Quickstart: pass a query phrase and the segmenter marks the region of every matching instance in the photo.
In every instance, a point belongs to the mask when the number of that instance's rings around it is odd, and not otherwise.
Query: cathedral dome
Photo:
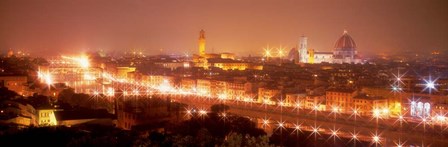
[[[338,39],[336,43],[334,48],[336,49],[334,50],[343,50],[348,51],[355,50],[356,46],[356,44],[353,39],[352,39],[350,35],[348,35],[347,31],[344,31],[343,35]]]
[[[289,51],[288,56],[288,60],[292,61],[298,59],[299,53],[296,48],[293,48]]]

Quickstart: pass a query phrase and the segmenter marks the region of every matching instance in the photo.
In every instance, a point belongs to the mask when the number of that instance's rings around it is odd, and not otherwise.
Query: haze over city
[[[0,146],[141,146],[206,147],[210,146],[231,147],[328,147],[369,147],[410,146],[415,147],[448,146],[448,0],[442,0],[127,0],[0,0]]]
[[[306,35],[309,41],[308,46],[319,51],[332,51],[336,41],[346,29],[356,42],[361,56],[371,55],[379,53],[418,52],[433,50],[448,51],[448,2],[444,0],[371,0],[367,1],[351,0],[338,1],[308,0],[284,0],[280,1],[266,0],[232,0],[228,1],[176,0],[167,1],[161,0],[153,1],[133,0],[129,1],[109,0],[99,0],[91,1],[87,0],[71,1],[49,0],[36,1],[16,0],[1,0],[0,5],[0,49],[4,54],[8,49],[23,50],[36,55],[56,55],[81,51],[104,50],[108,52],[121,52],[127,49],[139,49],[148,54],[171,54],[196,53],[197,43],[197,32],[203,28],[207,33],[207,51],[212,52],[233,52],[241,56],[253,55],[261,56],[263,47],[270,46],[276,47],[283,46],[288,50],[297,46],[301,35]]]

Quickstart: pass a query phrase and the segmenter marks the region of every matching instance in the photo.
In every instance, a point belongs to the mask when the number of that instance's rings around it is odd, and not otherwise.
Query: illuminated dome
[[[347,31],[344,31],[343,35],[336,41],[333,53],[334,63],[359,63],[360,61],[358,55],[357,57],[357,53],[356,48],[357,48],[356,44],[350,35],[348,35]]]
[[[353,39],[352,39],[350,35],[348,35],[347,31],[344,31],[343,36],[340,37],[337,41],[334,48],[337,50],[352,50],[356,49],[356,44]]]

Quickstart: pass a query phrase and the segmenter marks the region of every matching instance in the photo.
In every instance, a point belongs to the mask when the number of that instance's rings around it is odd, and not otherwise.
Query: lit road
[[[378,120],[378,126],[375,118],[363,117],[358,116],[356,123],[353,116],[349,119],[348,115],[337,114],[336,121],[331,113],[327,112],[318,112],[302,109],[298,111],[291,108],[282,108],[274,106],[265,107],[261,105],[241,102],[238,103],[229,101],[208,100],[203,98],[175,98],[176,101],[187,104],[191,107],[195,107],[201,109],[207,109],[214,104],[227,104],[230,108],[229,112],[237,115],[250,117],[261,126],[262,121],[266,116],[269,120],[271,126],[265,130],[269,132],[277,126],[277,121],[284,121],[286,127],[290,127],[292,128],[297,121],[301,124],[303,130],[312,131],[315,123],[319,129],[319,133],[329,134],[333,133],[329,130],[335,128],[339,130],[338,136],[342,138],[349,138],[353,136],[354,128],[358,135],[357,139],[365,141],[372,141],[376,131],[377,132],[383,146],[393,146],[398,140],[405,141],[407,145],[413,144],[416,145],[421,145],[444,146],[448,145],[448,141],[439,135],[442,129],[436,125],[427,125],[424,131],[423,125],[409,122],[401,124],[404,132],[400,133],[400,123],[392,119],[382,120]]]
[[[169,97],[173,100],[200,109],[209,109],[212,104],[227,104],[230,108],[229,112],[237,115],[249,117],[262,129],[263,121],[267,122],[269,127],[263,128],[269,133],[277,126],[279,121],[284,122],[284,126],[288,128],[293,128],[296,123],[301,124],[300,129],[304,131],[311,131],[315,130],[320,134],[324,134],[329,135],[333,133],[331,129],[338,129],[337,135],[341,138],[353,138],[353,134],[356,134],[356,139],[361,141],[370,142],[375,142],[375,136],[378,136],[378,145],[389,146],[394,146],[399,141],[405,141],[407,145],[416,145],[447,146],[448,142],[441,134],[447,135],[446,128],[446,124],[442,125],[418,122],[418,120],[413,120],[409,118],[404,118],[401,124],[397,117],[385,119],[366,116],[357,116],[355,122],[355,117],[347,114],[335,114],[325,111],[315,111],[307,109],[301,109],[297,110],[292,107],[282,107],[275,105],[263,105],[259,103],[239,101],[223,100],[218,98],[202,97],[192,93],[187,94],[177,91],[167,89],[149,88],[147,86],[139,84],[122,82],[115,82],[111,85],[113,89],[127,90],[121,93],[124,95],[144,97],[154,95],[165,97]],[[110,91],[104,86],[100,86],[101,88],[95,92],[98,94],[103,94],[107,96],[111,95]]]

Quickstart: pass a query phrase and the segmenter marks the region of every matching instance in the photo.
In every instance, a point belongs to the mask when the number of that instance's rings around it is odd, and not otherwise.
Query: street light
[[[380,140],[379,136],[373,136],[373,142],[375,143],[379,143],[380,141]]]
[[[271,56],[272,58],[272,52],[271,54],[272,50],[269,46],[269,45],[265,48],[263,48],[264,52],[263,50],[263,55],[266,59],[267,61]]]
[[[282,129],[280,130],[281,132],[283,128],[284,130],[285,126],[285,122],[283,121],[277,121],[277,127],[278,125],[277,129]]]
[[[199,117],[200,115],[202,119],[203,117],[206,116],[207,116],[207,111],[202,109],[198,111],[199,113]]]
[[[353,141],[353,143],[354,147],[356,147],[356,143],[358,140],[358,134],[355,130],[353,133],[350,133],[351,137],[352,138],[348,141]]]
[[[265,127],[269,127],[269,119],[266,119],[266,118],[262,120],[262,125],[265,130],[267,128]]]
[[[374,145],[377,146],[379,144],[381,144],[381,139],[377,132],[374,134],[372,134],[372,143],[376,144]]]
[[[429,75],[428,79],[424,79],[425,84],[424,82],[425,89],[424,87],[423,91],[428,90],[430,94],[432,94],[430,93],[434,90],[437,91],[436,85],[437,77],[436,79],[432,79],[431,75],[430,77]]]
[[[301,128],[301,124],[294,124],[294,131],[292,132],[297,132],[297,136],[299,132],[302,132]]]

